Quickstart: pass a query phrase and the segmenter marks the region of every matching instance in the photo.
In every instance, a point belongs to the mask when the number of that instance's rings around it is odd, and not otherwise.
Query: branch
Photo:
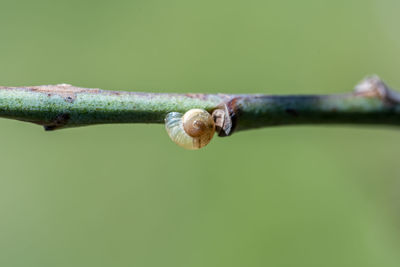
[[[220,136],[227,136],[237,131],[269,126],[303,124],[357,124],[400,125],[400,94],[391,90],[377,77],[370,77],[358,84],[353,93],[336,95],[291,95],[285,96],[251,95],[201,94],[167,94],[108,91],[97,89],[80,88],[65,84],[25,87],[0,87],[0,117],[15,119],[35,123],[43,126],[47,130],[51,130],[96,124],[115,123],[164,123],[165,116],[170,112],[185,112],[190,109],[197,108],[204,109],[213,114]]]

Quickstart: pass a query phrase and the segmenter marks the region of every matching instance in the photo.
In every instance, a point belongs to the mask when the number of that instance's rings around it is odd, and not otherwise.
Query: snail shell
[[[207,145],[211,140],[214,134],[215,130],[215,125],[214,120],[210,113],[204,110],[200,109],[191,109],[184,114],[176,112],[172,112],[168,114],[165,119],[165,126],[168,134],[173,141],[180,146],[192,150],[199,149]]]

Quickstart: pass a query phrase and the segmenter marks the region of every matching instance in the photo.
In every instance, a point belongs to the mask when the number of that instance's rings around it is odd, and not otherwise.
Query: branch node
[[[385,102],[389,104],[396,104],[400,103],[400,94],[390,89],[378,76],[374,75],[375,76],[368,77],[363,80],[355,86],[355,93],[364,97],[376,97],[381,99]]]
[[[237,122],[238,109],[236,104],[239,98],[235,97],[230,100],[226,103],[221,104],[213,111],[212,115],[216,124],[216,129],[220,137],[224,137],[228,136],[232,134],[236,126]]]

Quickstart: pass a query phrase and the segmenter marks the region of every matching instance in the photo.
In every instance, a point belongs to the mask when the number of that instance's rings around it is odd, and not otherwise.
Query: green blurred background
[[[238,133],[229,138],[215,138],[209,146],[199,151],[186,151],[171,142],[162,125],[105,125],[45,132],[37,125],[0,119],[0,266],[97,266],[199,266],[400,266],[400,133],[393,128],[325,126],[268,128]],[[399,0],[360,0],[248,1],[208,0],[86,1],[0,0],[0,85],[13,86],[69,83],[78,86],[108,89],[156,92],[253,93],[278,94],[324,93],[348,92],[364,76],[375,73],[395,88],[400,88],[399,69],[400,65]]]

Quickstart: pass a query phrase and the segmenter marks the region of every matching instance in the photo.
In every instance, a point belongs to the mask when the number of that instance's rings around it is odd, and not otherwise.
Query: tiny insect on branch
[[[14,119],[42,125],[47,130],[59,129],[97,124],[116,123],[163,123],[167,115],[172,112],[184,113],[192,109],[202,109],[212,114],[217,131],[219,136],[228,136],[237,131],[270,126],[285,125],[326,124],[355,124],[400,125],[400,94],[390,89],[376,75],[365,79],[356,86],[354,92],[346,94],[330,95],[292,95],[282,96],[260,95],[198,94],[169,94],[128,92],[81,88],[66,84],[22,87],[0,87],[0,117]]]

